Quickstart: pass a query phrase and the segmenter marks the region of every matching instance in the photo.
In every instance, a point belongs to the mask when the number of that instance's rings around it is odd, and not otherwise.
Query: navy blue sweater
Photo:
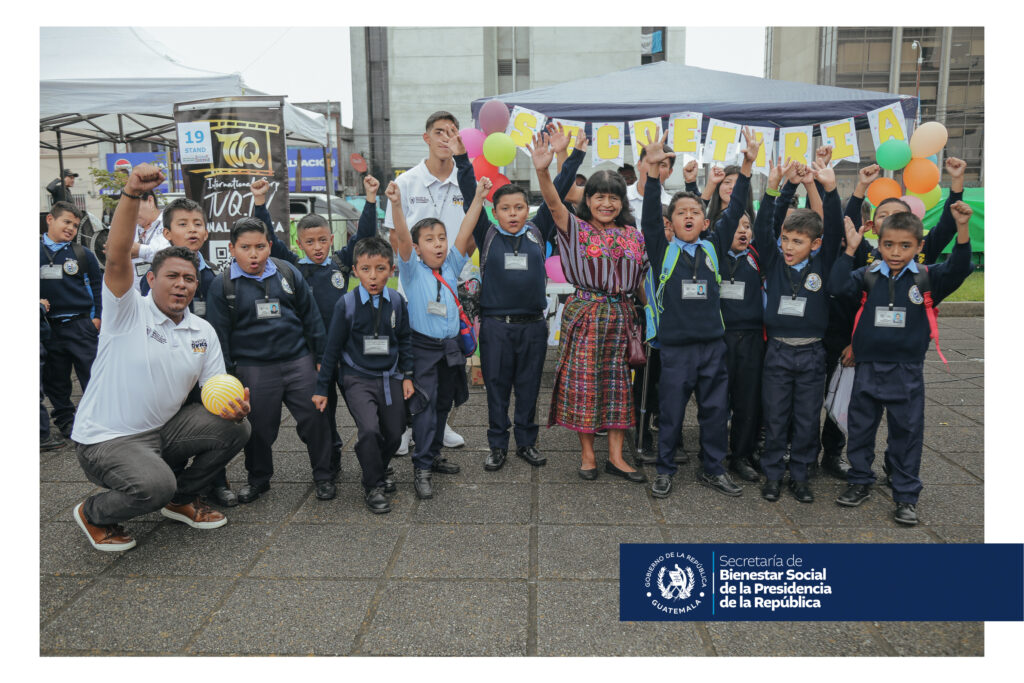
[[[923,361],[928,346],[930,330],[920,292],[910,292],[915,285],[913,274],[906,269],[893,281],[880,273],[876,284],[868,296],[852,339],[855,362],[892,362],[919,363]],[[972,270],[970,242],[956,245],[948,260],[940,264],[927,266],[933,301],[936,306],[959,287]],[[844,253],[836,260],[829,282],[829,289],[836,297],[858,301],[864,289],[864,271],[872,265],[852,271],[853,259]],[[903,328],[874,326],[876,307],[888,309],[890,280],[893,286],[893,306],[906,308],[906,322]]]
[[[264,205],[256,206],[254,212],[255,217],[260,219],[267,225],[271,239],[271,256],[286,260],[296,266],[311,288],[326,331],[330,328],[335,304],[349,289],[349,274],[353,266],[352,253],[355,243],[364,238],[376,235],[376,203],[366,202],[359,219],[357,232],[349,238],[347,245],[333,252],[345,269],[340,271],[329,256],[326,262],[330,264],[299,263],[299,257],[289,249],[286,243],[279,239],[273,229],[270,213]]]
[[[297,359],[312,351],[315,359],[320,359],[324,348],[325,332],[322,320],[311,292],[298,271],[291,264],[283,263],[294,271],[295,291],[290,294],[284,291],[281,272],[260,282],[244,276],[234,279],[236,323],[233,327],[223,287],[223,276],[216,277],[210,287],[207,303],[207,319],[217,332],[223,353],[226,367],[230,370],[237,365],[267,365]],[[260,320],[257,316],[256,302],[265,299],[267,289],[271,299],[279,299],[281,317]],[[307,343],[307,337],[313,345],[312,350]]]
[[[70,242],[57,251],[52,253],[44,243],[40,242],[40,267],[53,263],[61,267],[62,279],[40,279],[40,298],[49,300],[50,306],[48,317],[51,319],[82,315],[92,318],[100,318],[102,311],[102,273],[97,260],[92,251],[83,246],[87,263],[78,263]]]
[[[413,374],[414,368],[412,337],[406,301],[395,289],[387,288],[390,301],[381,296],[378,336],[389,338],[389,355],[364,355],[363,350],[363,338],[374,336],[374,309],[371,297],[362,304],[358,289],[354,294],[356,305],[351,325],[347,319],[344,296],[337,300],[317,381],[317,394],[325,396],[335,372],[340,365],[338,376],[349,374],[377,377],[397,364],[397,372]],[[347,353],[357,367],[353,367],[344,361],[342,353]]]
[[[727,331],[742,330],[761,330],[763,326],[763,309],[761,272],[758,267],[758,259],[748,250],[747,254],[737,257],[731,255],[731,238],[729,244],[724,244],[727,254],[720,264],[721,275],[723,284],[729,282],[744,283],[743,300],[721,298],[720,302],[723,320]],[[761,225],[761,232],[765,232],[774,218],[774,197],[766,194],[761,201],[755,220],[754,231]],[[761,245],[750,245],[755,249],[765,248]]]
[[[755,243],[760,245],[761,268],[765,276],[765,299],[764,320],[768,337],[824,338],[829,319],[828,296],[826,289],[827,279],[837,255],[844,230],[841,205],[837,191],[833,190],[823,196],[824,232],[820,248],[816,254],[812,253],[803,269],[798,271],[786,265],[774,233],[763,224],[755,225]],[[778,312],[782,296],[807,298],[803,316],[781,315]],[[797,289],[795,296],[792,289],[795,285]],[[778,197],[775,204],[784,198]]]

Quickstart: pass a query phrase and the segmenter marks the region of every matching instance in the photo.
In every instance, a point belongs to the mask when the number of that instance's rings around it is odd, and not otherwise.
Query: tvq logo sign
[[[251,136],[245,136],[243,131],[232,133],[224,133],[216,132],[215,134],[222,147],[222,156],[225,163],[233,168],[242,168],[246,166],[261,168],[265,165],[265,160],[261,157],[259,142]]]

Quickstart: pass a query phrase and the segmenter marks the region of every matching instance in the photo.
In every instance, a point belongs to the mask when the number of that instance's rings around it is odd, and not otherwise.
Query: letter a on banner
[[[762,143],[752,169],[755,172],[767,176],[770,171],[768,164],[769,159],[775,160],[775,143],[774,139],[775,133],[775,129],[771,127],[749,127],[754,135],[756,140]]]
[[[546,119],[544,114],[518,106],[513,107],[505,133],[511,137],[518,148],[529,156],[529,152],[525,148],[532,143],[533,136],[541,130],[544,126]]]
[[[628,122],[630,135],[632,141],[633,155],[634,160],[639,160],[640,153],[645,145],[660,139],[662,133],[661,118],[653,118],[651,119],[636,120]]]
[[[560,123],[564,132],[569,138],[569,144],[567,148],[567,153],[571,154],[576,147],[580,131],[585,130],[585,122],[555,118],[551,118],[550,123]]]
[[[597,166],[604,162],[612,162],[617,168],[623,164],[624,152],[624,124],[617,122],[599,122],[593,124],[593,153],[592,166]]]
[[[856,163],[860,162],[859,148],[854,118],[849,118],[840,120],[819,124],[822,145],[833,147],[831,166],[835,167],[839,161],[848,161]]]
[[[730,158],[728,153],[736,148],[730,149],[730,145],[735,145],[741,137],[741,125],[714,119],[710,118],[704,144],[703,163],[726,163]]]
[[[883,143],[890,139],[908,140],[907,132],[907,126],[901,106],[898,102],[869,112],[867,114],[873,141],[876,149]]]
[[[684,164],[695,159],[699,161],[701,157],[701,134],[703,114],[698,112],[682,112],[670,114],[669,119],[669,131],[668,142],[675,152],[677,161],[681,159]]]
[[[779,132],[779,157],[783,163],[788,158],[809,166],[811,162],[811,151],[813,131],[813,126],[798,126],[800,127],[781,128]]]

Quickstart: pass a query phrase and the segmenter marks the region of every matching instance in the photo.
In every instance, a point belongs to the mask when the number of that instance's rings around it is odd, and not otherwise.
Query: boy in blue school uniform
[[[539,429],[534,419],[547,347],[547,326],[543,314],[546,306],[545,246],[556,228],[547,205],[542,206],[532,221],[528,219],[529,205],[525,191],[512,183],[496,189],[492,198],[497,226],[481,211],[473,232],[474,243],[480,249],[481,291],[480,357],[482,373],[487,393],[489,454],[484,461],[484,470],[497,471],[505,464],[511,423],[508,416],[511,393],[515,390],[514,430],[518,456],[533,466],[543,466],[547,459],[535,448]],[[553,183],[562,198],[568,192],[587,150],[586,135],[580,134],[574,151],[566,160]],[[455,135],[453,149],[460,189],[464,197],[475,197],[478,184],[460,136]],[[556,154],[567,149],[569,139],[560,125],[548,127]]]
[[[78,208],[67,202],[55,202],[46,217],[47,231],[42,237],[40,247],[40,298],[48,301],[47,321],[51,331],[45,346],[46,354],[42,376],[43,390],[53,406],[52,420],[65,438],[70,438],[76,411],[71,398],[72,388],[71,372],[74,368],[84,393],[89,381],[92,364],[96,357],[102,305],[101,300],[102,273],[97,259],[91,250],[73,241],[83,214]]]
[[[761,270],[765,273],[764,314],[767,340],[762,389],[766,444],[761,466],[766,478],[761,496],[770,501],[778,501],[786,465],[783,459],[787,443],[791,441],[790,488],[797,501],[813,503],[813,494],[808,483],[808,467],[816,461],[825,370],[825,350],[822,342],[828,323],[828,299],[826,285],[841,242],[843,227],[841,210],[833,168],[819,160],[815,162],[813,173],[826,192],[822,198],[824,221],[810,209],[798,209],[788,215],[782,225],[776,248],[771,228],[758,225],[754,240],[761,245]]]
[[[216,276],[201,254],[201,250],[208,237],[208,232],[202,206],[189,198],[176,198],[165,207],[162,214],[162,226],[163,236],[171,246],[187,248],[196,254],[200,265],[198,286],[194,297],[189,306],[190,312],[205,319],[206,315],[206,301],[210,286]],[[150,292],[150,286],[146,278],[142,277],[139,283],[140,290],[144,297]]]
[[[459,344],[461,307],[455,294],[458,276],[468,260],[473,243],[472,233],[491,183],[484,178],[477,188],[470,211],[465,216],[453,246],[449,247],[445,225],[438,218],[424,218],[413,225],[411,231],[406,224],[398,185],[391,181],[385,193],[390,203],[394,225],[389,238],[400,259],[399,276],[409,303],[408,310],[413,340],[415,393],[409,400],[415,446],[413,458],[415,492],[420,499],[433,498],[431,474],[443,444],[444,427],[451,408],[462,404],[469,398],[465,370],[465,355]],[[445,473],[458,471],[457,466],[445,462],[452,470],[437,470]]]
[[[323,322],[310,289],[294,266],[284,261],[270,258],[270,245],[263,222],[255,218],[244,218],[234,222],[228,248],[234,260],[211,285],[208,300],[207,318],[218,334],[226,366],[250,391],[252,434],[244,449],[248,481],[238,492],[238,502],[249,503],[268,490],[273,472],[272,446],[278,435],[283,401],[295,419],[298,435],[307,447],[318,499],[327,500],[335,496],[336,490],[330,470],[331,444],[327,418],[312,405],[311,398],[315,392],[317,366],[322,354],[325,336]]]
[[[357,231],[342,248],[332,252],[333,236],[329,223],[324,217],[314,213],[301,218],[297,225],[298,244],[305,255],[301,259],[276,235],[270,213],[266,206],[270,185],[266,179],[258,179],[249,186],[254,200],[254,216],[265,222],[271,241],[271,256],[288,261],[298,269],[311,289],[323,322],[325,331],[330,329],[335,304],[349,290],[349,277],[352,267],[352,249],[357,241],[376,234],[376,198],[379,182],[371,176],[365,176],[363,182],[366,193],[366,201],[358,223]],[[338,402],[337,374],[327,386],[328,405],[326,409],[331,435],[331,463],[332,477],[336,479],[340,471],[343,442],[337,428],[336,414]]]
[[[668,497],[677,467],[674,456],[683,422],[685,407],[692,392],[696,391],[700,429],[702,471],[698,473],[698,482],[729,496],[740,496],[743,490],[732,481],[724,468],[728,445],[728,380],[718,264],[724,262],[746,200],[752,166],[761,145],[747,128],[743,130],[746,143],[743,162],[729,208],[730,214],[705,241],[700,236],[709,225],[701,198],[685,192],[674,195],[665,218],[660,201],[661,190],[657,167],[670,153],[663,151],[667,133],[644,149],[651,169],[646,180],[641,224],[650,263],[659,265],[657,275],[652,267],[645,284],[648,303],[647,337],[660,348],[661,362],[657,475],[651,489],[654,497]]]
[[[856,369],[848,413],[848,488],[837,498],[838,505],[854,507],[868,499],[875,476],[872,470],[876,434],[884,407],[889,429],[885,459],[889,466],[896,522],[906,525],[918,524],[916,507],[922,486],[919,476],[924,426],[924,395],[923,364],[930,336],[939,341],[934,307],[959,287],[972,270],[969,226],[972,209],[961,201],[949,207],[957,227],[957,242],[946,262],[931,266],[918,265],[915,258],[924,246],[923,229],[920,219],[906,211],[889,216],[879,228],[878,248],[881,260],[851,272],[852,256],[863,235],[847,217],[846,227],[846,252],[836,260],[829,285],[832,294],[849,300],[861,296],[861,307],[855,323],[852,342]]]
[[[355,422],[358,434],[354,449],[361,468],[365,504],[374,514],[389,513],[391,509],[387,495],[397,489],[387,475],[390,461],[399,446],[405,423],[405,401],[414,393],[412,339],[406,302],[397,291],[386,286],[394,265],[392,248],[385,240],[375,236],[358,241],[353,248],[354,269],[360,285],[337,300],[312,403],[321,411],[329,407],[328,387],[335,382],[340,370],[347,407]]]

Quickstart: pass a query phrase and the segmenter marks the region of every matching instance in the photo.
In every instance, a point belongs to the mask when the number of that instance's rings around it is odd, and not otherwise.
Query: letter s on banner
[[[532,143],[533,136],[542,129],[545,124],[546,118],[544,114],[521,107],[517,105],[512,110],[506,132],[511,137],[517,148],[523,149]]]

